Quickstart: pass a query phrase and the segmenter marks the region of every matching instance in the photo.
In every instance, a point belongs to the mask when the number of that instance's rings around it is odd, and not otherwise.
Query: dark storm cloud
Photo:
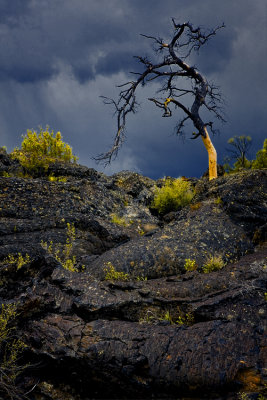
[[[3,2],[1,7],[3,11],[0,29],[0,79],[12,79],[19,82],[34,82],[48,79],[60,71],[60,66],[67,65],[71,67],[76,78],[81,82],[91,79],[98,73],[112,74],[121,70],[126,70],[136,66],[132,56],[147,53],[150,45],[149,41],[140,38],[138,33],[145,33],[159,35],[169,35],[172,31],[170,16],[177,12],[173,0],[164,2],[164,18],[162,14],[162,2],[153,2],[153,8],[150,2],[109,1],[103,0],[98,2],[81,0],[71,1],[43,1],[19,2],[11,0]],[[213,65],[222,68],[222,59],[226,59],[231,46],[230,41],[233,37],[229,34],[220,37],[220,51],[207,51],[208,55],[213,54]]]
[[[29,3],[30,5],[30,0],[11,0],[13,1],[7,0],[1,0],[0,3],[0,23],[5,22],[8,20],[11,24],[13,23],[24,14],[28,11]]]
[[[142,37],[140,33],[159,36],[168,41],[173,33],[171,18],[175,18],[177,22],[191,21],[208,29],[225,22],[226,26],[197,54],[192,55],[190,62],[206,75],[209,80],[220,86],[226,101],[227,124],[221,127],[221,135],[214,138],[220,162],[222,161],[228,137],[240,134],[251,135],[256,149],[263,145],[266,122],[266,44],[262,38],[266,37],[267,7],[265,0],[163,0],[0,0],[0,128],[2,145],[7,145],[10,150],[20,143],[20,136],[28,129],[48,124],[56,130],[61,130],[65,140],[72,144],[74,150],[80,157],[80,162],[98,168],[90,158],[106,150],[111,143],[115,133],[116,120],[112,118],[113,110],[104,106],[98,96],[103,95],[116,98],[118,91],[117,85],[135,77],[128,72],[141,70],[133,55],[146,55],[152,58],[152,42]],[[134,169],[154,177],[165,175],[200,175],[207,167],[207,156],[201,140],[190,141],[192,126],[188,125],[185,144],[173,135],[174,127],[182,115],[178,113],[172,118],[161,118],[161,113],[147,100],[159,87],[153,83],[151,87],[140,88],[137,94],[137,101],[141,104],[137,115],[128,118],[127,139],[116,160],[106,172],[113,172],[123,168]]]
[[[0,79],[12,79],[19,82],[31,82],[50,78],[60,70],[60,66],[65,65],[72,67],[75,76],[81,81],[91,78],[95,75],[94,66],[101,54],[107,52],[118,41],[121,47],[129,35],[123,13],[118,12],[112,13],[111,2],[107,1],[95,2],[79,0],[74,1],[42,1],[44,0],[26,2],[24,7],[15,7],[12,1],[2,3],[1,8],[4,10],[0,27]],[[104,5],[104,12],[100,5]]]

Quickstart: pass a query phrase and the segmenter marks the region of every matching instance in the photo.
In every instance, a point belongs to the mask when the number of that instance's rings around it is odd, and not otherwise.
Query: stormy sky
[[[250,135],[254,141],[249,157],[254,158],[257,150],[261,148],[267,131],[267,4],[265,0],[57,0],[0,0],[0,146],[7,146],[9,152],[21,143],[21,136],[29,129],[49,125],[51,129],[62,132],[64,141],[72,145],[74,153],[78,156],[80,163],[109,174],[122,170],[132,170],[154,178],[166,176],[201,176],[208,167],[207,154],[200,138],[191,140],[193,128],[191,124],[186,127],[184,140],[174,135],[174,129],[182,114],[174,111],[172,118],[162,118],[162,112],[147,100],[160,88],[155,81],[137,91],[138,113],[129,117],[127,123],[127,138],[116,160],[106,168],[96,164],[92,158],[109,149],[116,131],[116,120],[113,115],[113,109],[102,104],[101,95],[117,99],[119,89],[115,86],[132,79],[129,71],[140,71],[140,66],[133,56],[143,56],[153,54],[152,43],[139,33],[161,37],[168,42],[173,32],[171,17],[181,23],[188,21],[197,26],[212,28],[224,22],[226,26],[196,54],[192,55],[191,61],[208,80],[220,86],[225,102],[226,124],[215,124],[220,131],[213,139],[220,164],[227,153],[227,140],[234,135]]]

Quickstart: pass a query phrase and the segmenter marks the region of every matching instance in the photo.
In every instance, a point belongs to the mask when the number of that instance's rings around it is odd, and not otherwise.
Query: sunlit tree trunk
[[[209,180],[211,180],[215,178],[217,178],[217,153],[213,145],[209,135],[206,127],[204,127],[204,131],[205,131],[206,136],[205,138],[202,134],[201,137],[202,139],[206,149],[208,153],[209,161]]]

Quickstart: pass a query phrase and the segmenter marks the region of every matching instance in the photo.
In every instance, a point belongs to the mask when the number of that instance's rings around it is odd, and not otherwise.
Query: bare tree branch
[[[121,90],[117,101],[104,97],[104,104],[110,104],[114,107],[117,118],[117,130],[112,147],[107,153],[101,154],[95,159],[98,161],[103,161],[107,164],[116,156],[120,147],[125,139],[125,132],[126,120],[129,113],[135,113],[137,105],[136,96],[136,92],[138,88],[152,81],[158,80],[162,83],[158,93],[164,95],[160,99],[149,98],[155,105],[163,110],[163,117],[171,117],[174,109],[182,111],[185,115],[176,126],[177,135],[181,133],[184,127],[185,122],[191,120],[197,131],[193,136],[194,139],[200,136],[204,139],[207,137],[207,125],[214,132],[212,122],[206,122],[202,120],[199,113],[202,105],[218,119],[223,122],[224,120],[222,109],[222,99],[218,87],[208,83],[205,77],[199,72],[195,66],[191,66],[186,62],[192,51],[197,51],[215,35],[219,29],[223,28],[224,24],[208,31],[204,31],[200,27],[194,28],[191,23],[187,22],[178,25],[173,18],[172,22],[174,29],[174,33],[169,43],[158,37],[147,35],[140,36],[153,41],[155,51],[163,53],[161,62],[156,64],[151,61],[146,57],[136,56],[136,60],[144,66],[144,70],[142,73],[136,72],[131,73],[137,76],[136,80],[127,82],[119,86]],[[180,99],[187,98],[194,98],[190,109],[187,107],[188,99],[184,105]],[[180,83],[184,77],[191,83],[191,88],[185,87]]]

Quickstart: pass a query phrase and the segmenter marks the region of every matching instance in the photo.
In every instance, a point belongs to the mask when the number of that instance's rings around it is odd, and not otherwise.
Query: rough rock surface
[[[48,173],[67,177],[67,182],[49,182],[46,177],[31,179],[12,177],[0,177],[0,295],[1,303],[16,302],[19,311],[17,331],[28,346],[23,358],[35,366],[25,371],[21,384],[28,391],[37,384],[27,397],[33,400],[69,400],[133,398],[200,399],[238,399],[238,392],[246,391],[251,399],[263,393],[266,374],[266,289],[267,255],[266,232],[267,209],[266,204],[267,170],[250,171],[217,179],[211,183],[204,179],[194,181],[196,193],[193,204],[164,218],[152,215],[149,206],[156,182],[135,173],[125,172],[108,177],[84,166],[53,165]],[[66,225],[74,222],[76,234],[73,250],[80,272],[70,272],[42,248],[41,241],[64,244],[66,240]],[[227,264],[222,270],[205,274],[200,270],[208,255],[221,254]],[[105,280],[105,267],[111,266],[129,275],[129,281]],[[31,260],[18,270],[16,265],[5,261],[8,254],[29,254]],[[185,272],[184,265],[186,258],[196,259],[198,270],[191,272]],[[0,171],[9,172],[13,164],[3,157]]]

